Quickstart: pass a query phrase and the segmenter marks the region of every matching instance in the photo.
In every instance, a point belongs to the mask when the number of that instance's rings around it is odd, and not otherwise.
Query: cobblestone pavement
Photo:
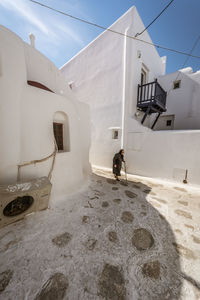
[[[52,300],[66,299],[73,300],[98,300],[102,299],[121,300],[125,299],[129,300],[200,299],[200,220],[199,216],[200,204],[200,190],[186,185],[179,185],[161,181],[133,176],[129,176],[128,185],[125,181],[117,182],[112,179],[112,175],[104,170],[96,169],[90,179],[89,187],[61,200],[55,199],[48,210],[29,215],[25,219],[1,229],[0,234],[0,300],[19,300],[23,299]]]

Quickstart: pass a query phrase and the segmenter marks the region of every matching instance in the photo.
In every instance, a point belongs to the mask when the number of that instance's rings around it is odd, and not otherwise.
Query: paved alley
[[[186,185],[178,185],[145,178],[130,176],[128,183],[124,181],[118,182],[114,181],[111,174],[102,170],[95,170],[90,180],[89,187],[64,199],[52,202],[48,210],[29,215],[25,219],[1,229],[0,234],[0,252],[1,256],[0,273],[0,300],[45,299],[92,300],[109,299],[113,300],[152,299],[200,299],[200,280],[199,276],[200,262],[200,220],[199,216],[200,204],[200,190]]]

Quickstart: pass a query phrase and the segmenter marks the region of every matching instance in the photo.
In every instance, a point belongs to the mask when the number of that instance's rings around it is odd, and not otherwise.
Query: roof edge
[[[106,30],[105,30],[101,33],[94,39],[88,44],[84,47],[71,58],[63,65],[59,68],[61,70],[63,68],[71,61],[82,52],[86,49],[98,39],[104,34],[106,34],[104,33],[108,31]],[[129,13],[132,11],[133,11],[133,14],[135,12],[136,8],[136,6],[132,6],[122,15],[113,23],[108,27],[107,28],[107,29],[111,29],[117,22],[123,18]]]

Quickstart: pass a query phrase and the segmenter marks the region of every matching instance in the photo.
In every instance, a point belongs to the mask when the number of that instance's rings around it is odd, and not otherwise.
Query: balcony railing
[[[149,112],[148,113],[158,112],[162,113],[162,112],[166,111],[166,98],[167,94],[164,90],[156,80],[156,81],[142,85],[138,85],[137,105],[137,107],[146,112],[147,108],[148,108]]]

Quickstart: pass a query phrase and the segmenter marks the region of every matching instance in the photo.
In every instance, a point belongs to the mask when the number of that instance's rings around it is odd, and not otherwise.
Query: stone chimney
[[[34,49],[35,47],[35,38],[34,34],[30,33],[29,36],[30,40],[30,44]]]

